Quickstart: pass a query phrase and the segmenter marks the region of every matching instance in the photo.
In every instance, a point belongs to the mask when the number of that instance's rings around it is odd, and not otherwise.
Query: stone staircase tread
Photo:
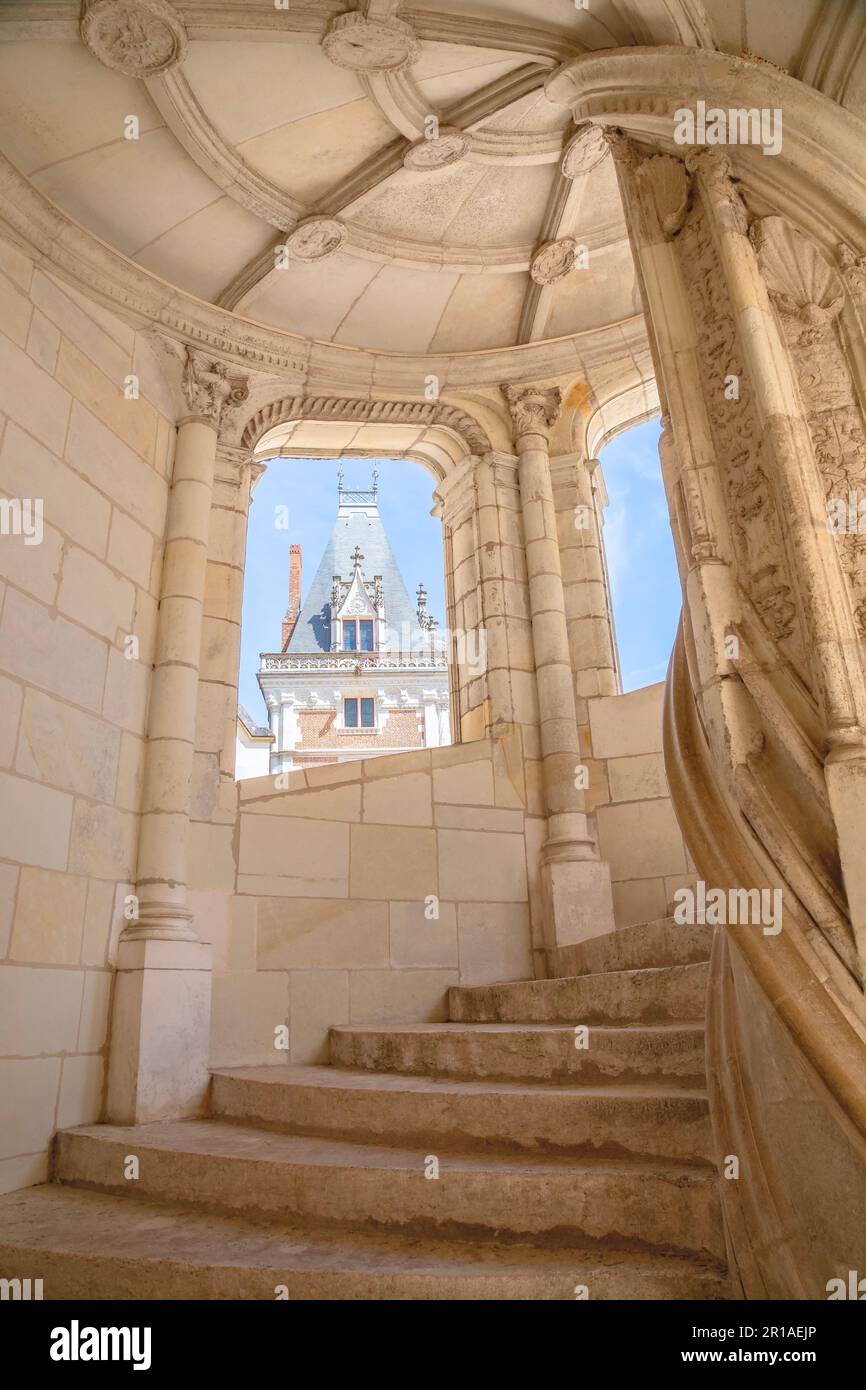
[[[616,970],[599,971],[580,974],[495,982],[491,984],[450,986],[462,994],[507,989],[512,986],[525,987],[529,985],[542,988],[546,986],[559,985],[573,981],[584,983],[591,980],[612,980],[616,978],[657,977],[667,973],[681,975],[687,972],[695,973],[707,970],[708,961],[694,961],[685,963],[640,966]]]
[[[576,1085],[569,1082],[515,1080],[459,1079],[321,1065],[317,1066],[269,1066],[242,1068],[214,1068],[211,1075],[233,1080],[290,1087],[311,1087],[373,1091],[388,1090],[435,1094],[483,1095],[492,1094],[571,1095],[576,1101],[597,1098],[631,1100],[707,1101],[705,1089],[637,1083],[613,1084],[604,1086]]]
[[[279,1165],[415,1171],[422,1172],[424,1156],[417,1147],[287,1134],[233,1121],[192,1119],[155,1122],[141,1126],[94,1125],[61,1132],[61,1141],[81,1139],[119,1146],[140,1156],[148,1151],[238,1158]],[[715,1168],[707,1161],[644,1156],[546,1155],[467,1150],[449,1151],[440,1156],[440,1172],[533,1173],[543,1175],[594,1173],[642,1177],[657,1176],[679,1181],[715,1182]],[[65,1183],[61,1150],[59,1180]]]
[[[175,1295],[189,1298],[238,1296],[204,1289],[203,1273],[251,1269],[264,1275],[356,1273],[367,1281],[384,1276],[436,1276],[560,1277],[566,1282],[619,1273],[645,1278],[686,1280],[691,1296],[716,1298],[728,1296],[722,1275],[716,1263],[687,1256],[600,1249],[542,1249],[531,1244],[463,1243],[399,1232],[382,1233],[248,1218],[50,1184],[21,1190],[0,1198],[0,1265],[7,1271],[15,1260],[35,1255],[44,1262],[47,1299],[52,1299],[52,1282],[64,1298],[63,1280],[83,1277],[95,1298],[158,1297],[167,1270],[187,1276],[189,1290]],[[138,1290],[149,1266],[157,1271],[151,1296],[133,1290],[122,1279],[134,1279]],[[98,1262],[105,1262],[104,1287],[95,1288]],[[82,1269],[64,1264],[63,1256],[81,1261]],[[349,1297],[365,1298],[366,1281]],[[261,1293],[239,1296],[274,1297],[264,1286]],[[570,1297],[565,1286],[555,1297]]]
[[[573,1035],[573,1024],[555,1021],[545,1022],[474,1022],[468,1023],[447,1021],[434,1023],[379,1023],[331,1025],[330,1033],[348,1034],[393,1035],[407,1034],[423,1036],[430,1035],[457,1035],[463,1033],[517,1035],[524,1033],[540,1034],[557,1033]],[[704,1033],[704,1022],[675,1022],[667,1023],[617,1023],[590,1025],[594,1033],[609,1033],[613,1035],[628,1033],[646,1033],[663,1035]]]

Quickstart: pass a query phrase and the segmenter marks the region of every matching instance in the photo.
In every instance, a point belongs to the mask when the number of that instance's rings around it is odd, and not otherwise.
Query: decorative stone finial
[[[547,388],[534,386],[515,387],[504,383],[500,388],[506,398],[511,416],[516,440],[529,433],[539,434],[546,438],[559,416],[562,402],[562,390],[559,386]]]
[[[136,78],[153,77],[183,61],[187,50],[187,35],[182,21],[168,0],[88,0],[80,21],[80,35],[87,48],[105,66]]]
[[[334,17],[322,42],[323,51],[335,65],[368,74],[399,71],[417,61],[421,52],[420,44],[409,24],[393,18],[369,20],[357,10]]]
[[[357,544],[351,556],[351,559],[355,571],[359,570],[365,557],[361,551],[359,546]]]

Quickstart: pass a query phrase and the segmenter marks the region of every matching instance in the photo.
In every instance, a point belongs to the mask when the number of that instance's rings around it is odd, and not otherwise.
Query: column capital
[[[189,411],[179,421],[180,425],[192,420],[207,424],[218,431],[229,422],[234,411],[249,398],[249,378],[244,374],[231,368],[224,362],[211,358],[197,350],[188,348],[180,382],[182,397]]]
[[[562,391],[560,387],[518,386],[503,384],[500,388],[506,400],[510,413],[516,441],[533,434],[548,440],[550,430],[558,419],[562,404]]]

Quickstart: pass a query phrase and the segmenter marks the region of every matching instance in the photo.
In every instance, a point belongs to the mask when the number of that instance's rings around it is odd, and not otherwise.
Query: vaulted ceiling
[[[584,0],[448,0],[425,10],[378,0],[356,7],[338,0],[178,0],[90,0],[83,25],[78,0],[3,0],[0,4],[0,150],[49,198],[99,237],[170,283],[260,322],[320,340],[398,352],[456,352],[514,346],[628,320],[641,310],[611,161],[604,146],[573,127],[569,111],[545,97],[545,81],[561,63],[584,51],[646,43],[682,43],[762,56],[863,114],[866,91],[861,0]],[[124,11],[141,25],[138,51],[118,39],[117,16]]]

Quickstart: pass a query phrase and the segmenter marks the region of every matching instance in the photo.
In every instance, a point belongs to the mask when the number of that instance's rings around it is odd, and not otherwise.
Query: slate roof
[[[353,493],[343,492],[342,505],[287,648],[288,653],[306,654],[330,650],[330,605],[333,576],[338,573],[344,581],[350,581],[353,574],[352,553],[357,545],[363,554],[362,577],[369,584],[377,574],[382,576],[385,604],[385,620],[388,628],[396,631],[399,640],[405,631],[411,631],[410,646],[422,643],[415,605],[410,598],[392,552],[381,518],[369,493],[364,495],[366,507],[352,505]]]

